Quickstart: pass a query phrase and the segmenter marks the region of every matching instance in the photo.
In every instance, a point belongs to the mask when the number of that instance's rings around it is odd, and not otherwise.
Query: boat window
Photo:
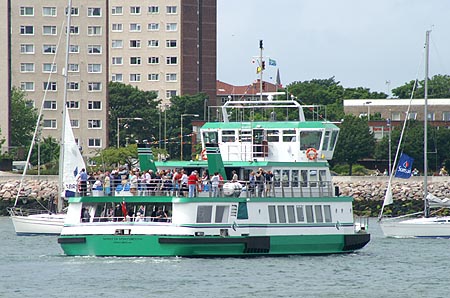
[[[247,204],[246,202],[239,202],[238,209],[237,219],[248,219],[248,215]]]
[[[300,150],[306,150],[309,148],[314,148],[318,150],[320,146],[322,133],[321,131],[301,131],[300,134]]]
[[[236,138],[235,137],[235,131],[233,130],[223,130],[222,133],[222,142],[235,142]]]
[[[325,222],[332,222],[331,207],[330,205],[325,205],[323,206],[324,208],[324,212]]]
[[[306,205],[305,207],[306,215],[306,219],[308,223],[313,223],[314,221],[313,206],[311,205]]]
[[[205,144],[205,145],[212,144],[217,144],[218,136],[218,132],[216,131],[207,131],[203,132],[203,140]]]
[[[292,179],[291,183],[292,187],[298,187],[299,185],[299,171],[297,170],[293,170],[291,171],[292,173]]]
[[[302,205],[297,205],[296,207],[297,217],[297,221],[299,222],[303,222],[305,221],[303,207]]]
[[[269,222],[271,223],[275,223],[277,222],[276,217],[276,213],[275,206],[271,205],[268,206],[269,218]]]
[[[331,132],[330,131],[326,131],[324,137],[323,143],[322,150],[328,150],[329,143],[330,137]]]
[[[283,187],[289,187],[289,178],[290,170],[282,170],[282,175]]]
[[[308,170],[301,170],[301,186],[303,187],[307,187],[308,185]]]
[[[327,182],[325,181],[327,181],[326,174],[326,170],[319,170],[319,177],[320,185],[321,187],[325,187]]]
[[[279,187],[280,185],[281,173],[280,175],[281,170],[277,169],[273,171],[274,178],[273,176],[274,183],[274,187]]]
[[[296,140],[296,131],[294,130],[283,130],[283,142],[295,142]]]
[[[211,222],[212,214],[212,206],[210,205],[206,206],[198,206],[197,209],[197,218],[196,222],[199,223],[209,223]]]
[[[243,142],[252,142],[252,134],[250,130],[241,130],[239,131],[240,141]]]
[[[279,223],[286,223],[286,215],[284,205],[280,205],[282,206],[277,206],[278,211]]]
[[[290,205],[286,206],[287,208],[288,222],[290,223],[294,223],[296,222],[295,217],[295,209],[293,205]]]
[[[226,223],[228,222],[229,212],[229,206],[216,206],[215,221],[215,223]]]
[[[309,175],[310,180],[309,185],[311,187],[317,187],[317,182],[316,182],[318,179],[317,175],[317,171],[315,170],[310,170],[310,175]]]
[[[279,130],[268,130],[267,133],[267,141],[270,142],[279,142]]]
[[[323,222],[322,206],[320,205],[316,205],[314,206],[315,212],[316,222]]]
[[[331,137],[330,146],[329,150],[331,151],[334,150],[337,140],[337,137],[339,132],[338,130],[334,130],[332,133]]]

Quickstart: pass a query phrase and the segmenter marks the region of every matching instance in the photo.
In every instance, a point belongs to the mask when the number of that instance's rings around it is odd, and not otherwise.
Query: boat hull
[[[61,236],[58,240],[65,254],[71,256],[146,256],[151,257],[162,256],[202,257],[225,256],[253,256],[276,255],[317,254],[350,253],[363,247],[370,241],[370,234],[363,233],[347,235],[342,234],[326,235],[247,236],[226,237],[216,236],[174,236],[152,235],[94,235],[72,236]]]
[[[450,217],[433,217],[429,218],[422,218],[403,220],[399,221],[391,220],[385,220],[381,221],[380,226],[383,232],[386,237],[401,238],[421,238],[419,237],[428,238],[450,238]]]
[[[57,214],[41,214],[39,215],[33,215],[25,216],[15,215],[11,216],[12,221],[17,235],[25,236],[28,235],[59,235],[64,225],[65,216]]]

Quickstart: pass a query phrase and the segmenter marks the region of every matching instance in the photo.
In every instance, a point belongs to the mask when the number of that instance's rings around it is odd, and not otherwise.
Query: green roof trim
[[[275,167],[280,168],[287,167],[294,168],[307,167],[321,168],[329,166],[328,162],[324,161],[295,162],[282,162],[260,161],[224,161],[224,166],[227,167],[252,168],[263,167]],[[207,161],[159,161],[155,163],[158,168],[170,167],[171,168],[207,168],[208,166]]]
[[[269,129],[292,129],[296,128],[305,129],[322,129],[326,128],[335,129],[339,129],[336,125],[330,122],[310,121],[301,122],[297,121],[268,121],[260,122],[254,121],[256,122],[209,122],[204,124],[200,129],[220,129],[224,130],[229,129],[262,129],[260,128]]]

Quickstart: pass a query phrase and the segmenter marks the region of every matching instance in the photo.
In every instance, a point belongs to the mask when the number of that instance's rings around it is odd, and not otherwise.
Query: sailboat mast
[[[429,40],[430,32],[429,29],[426,33],[426,42],[425,67],[424,90],[424,183],[423,187],[424,191],[424,216],[427,217],[429,216],[429,206],[427,198],[428,193],[427,186],[427,175],[428,171],[427,158],[427,138],[428,116],[428,111],[427,107],[428,97],[428,85],[429,63]]]
[[[72,4],[72,0],[68,0],[67,15],[66,37],[65,58],[64,69],[63,67],[64,85],[63,91],[64,93],[63,98],[62,121],[60,151],[59,162],[58,197],[58,212],[62,211],[63,203],[62,192],[64,191],[63,178],[64,169],[63,168],[64,161],[65,131],[65,123],[67,99],[68,70],[69,56],[70,39],[71,29],[71,20]]]

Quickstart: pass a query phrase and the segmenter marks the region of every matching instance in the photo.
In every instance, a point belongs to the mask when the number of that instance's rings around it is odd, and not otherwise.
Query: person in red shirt
[[[191,197],[195,197],[196,191],[196,187],[199,180],[199,177],[197,171],[193,171],[189,177],[188,178],[189,195],[190,199]]]

